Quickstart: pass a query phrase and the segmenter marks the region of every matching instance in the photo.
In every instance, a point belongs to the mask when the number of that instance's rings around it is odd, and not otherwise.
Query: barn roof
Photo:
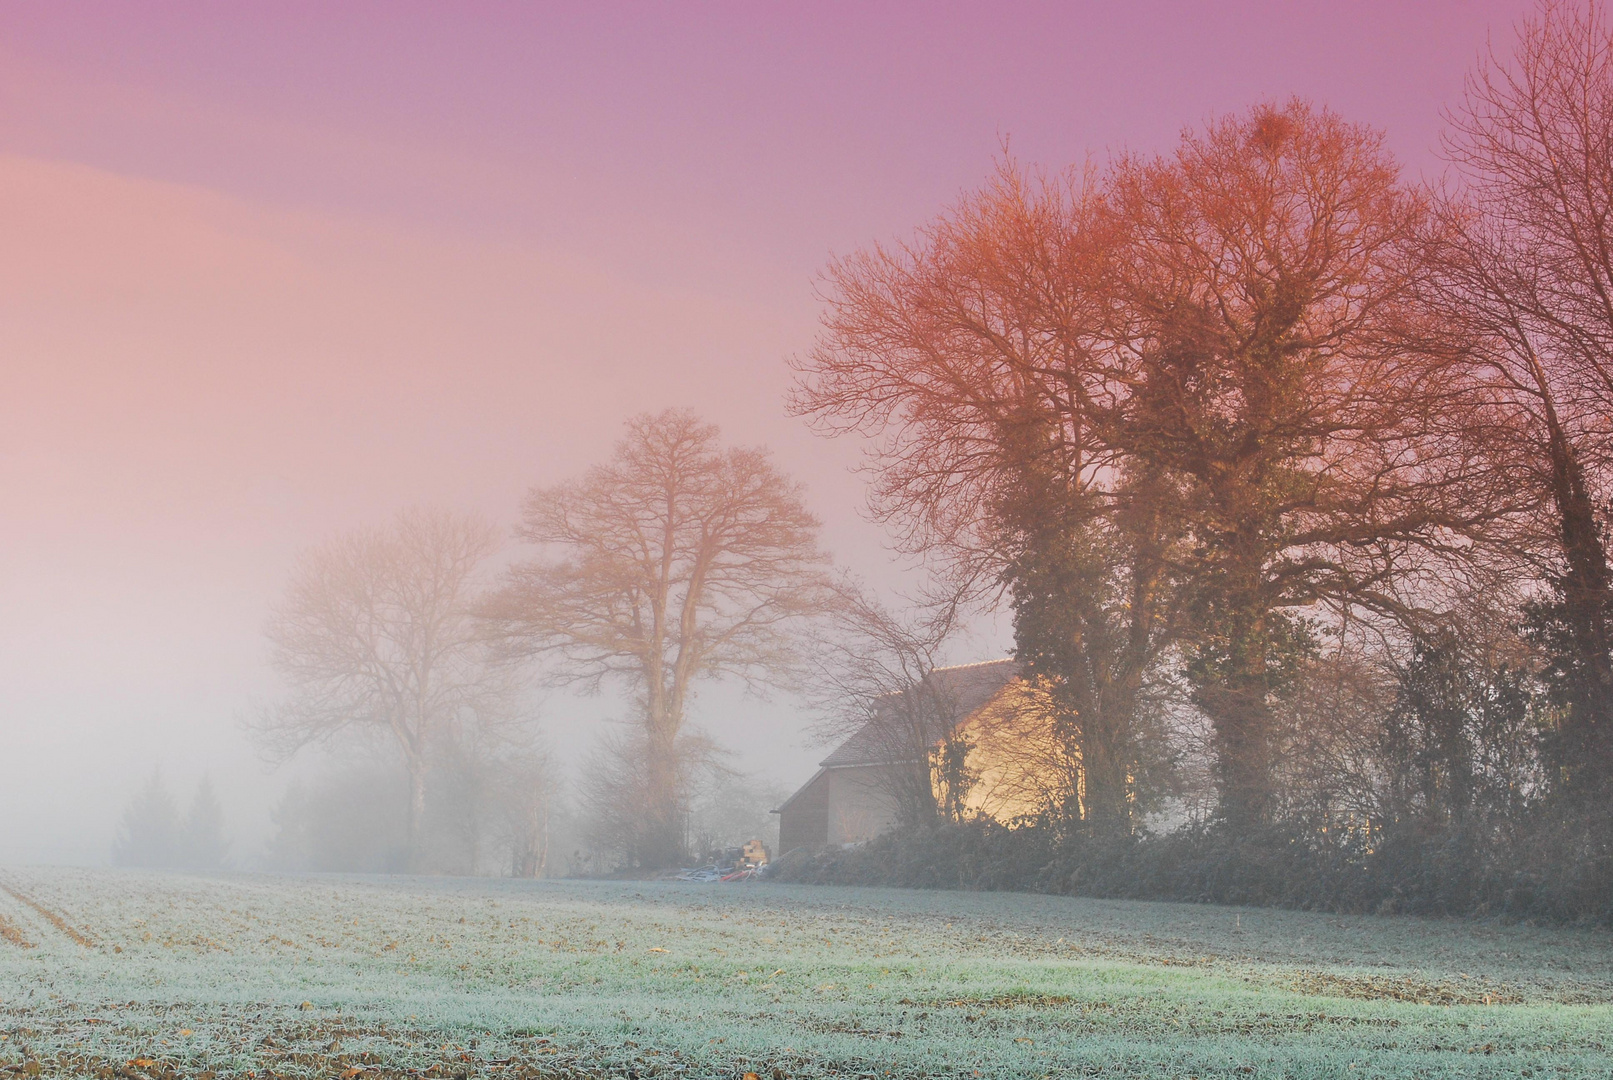
[[[1005,659],[934,669],[923,681],[935,691],[936,697],[947,702],[954,722],[969,717],[985,705],[1020,672],[1020,664],[1012,659]],[[892,744],[901,740],[893,737],[885,705],[898,696],[894,694],[875,702],[874,717],[819,763],[824,768],[833,768],[887,764],[900,760],[900,754]],[[934,738],[938,743],[947,733],[938,722]]]

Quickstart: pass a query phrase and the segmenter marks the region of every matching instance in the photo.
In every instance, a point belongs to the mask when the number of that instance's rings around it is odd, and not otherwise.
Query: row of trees
[[[605,741],[589,766],[582,800],[587,838],[633,865],[654,869],[683,860],[693,840],[689,807],[702,779],[722,770],[717,749],[688,724],[691,691],[701,679],[730,676],[755,687],[784,679],[791,668],[793,629],[824,603],[826,559],[816,546],[817,522],[804,507],[799,489],[776,470],[762,450],[721,447],[717,430],[686,411],[634,418],[611,459],[572,482],[533,491],[517,534],[538,552],[493,576],[487,568],[498,543],[491,527],[474,519],[430,510],[403,512],[388,528],[354,533],[304,555],[268,627],[274,663],[290,688],[286,701],[257,718],[256,735],[278,757],[353,734],[383,737],[402,760],[408,780],[401,849],[391,868],[476,867],[480,837],[502,845],[513,873],[536,874],[545,866],[555,778],[537,744],[526,692],[534,669],[550,684],[596,692],[608,684],[626,688],[633,712],[621,735]],[[312,796],[281,810],[287,850],[315,852],[324,834]]]
[[[1458,176],[1447,189],[1407,183],[1376,132],[1296,100],[1209,122],[1166,156],[1122,155],[1106,167],[1040,175],[1006,161],[992,183],[899,245],[871,247],[828,268],[822,341],[799,362],[794,408],[830,434],[858,433],[874,440],[872,506],[906,548],[942,564],[956,597],[1006,596],[1014,612],[1017,653],[1057,705],[1059,736],[1082,769],[1047,814],[1092,836],[1128,836],[1202,765],[1218,827],[1242,838],[1301,823],[1314,835],[1469,820],[1484,802],[1489,840],[1531,821],[1561,867],[1610,857],[1606,796],[1613,790],[1613,596],[1606,531],[1613,458],[1613,38],[1599,10],[1548,4],[1522,28],[1516,56],[1482,62],[1450,117],[1446,148]]]
[[[283,753],[357,729],[386,734],[408,768],[406,865],[420,867],[429,795],[447,760],[494,760],[530,752],[523,671],[584,690],[625,686],[634,714],[591,767],[586,817],[630,863],[656,868],[684,856],[694,778],[713,771],[715,750],[688,722],[692,689],[705,677],[816,689],[862,708],[879,698],[935,753],[905,799],[920,820],[961,814],[968,748],[934,742],[927,680],[962,609],[1004,598],[1013,610],[1017,653],[1054,718],[1021,751],[1055,767],[1039,818],[1049,833],[1120,843],[1184,817],[1240,844],[1277,840],[1285,849],[1462,850],[1468,866],[1530,865],[1539,880],[1602,880],[1612,866],[1613,593],[1606,531],[1613,474],[1613,39],[1600,13],[1548,4],[1522,30],[1516,56],[1481,63],[1451,118],[1446,146],[1457,176],[1447,189],[1407,183],[1376,132],[1300,102],[1262,106],[1187,133],[1174,153],[1050,175],[1004,163],[994,181],[900,245],[870,248],[828,268],[823,338],[799,363],[794,408],[830,434],[859,433],[873,446],[872,508],[905,550],[930,562],[942,587],[925,612],[891,615],[830,575],[799,492],[759,451],[721,447],[714,430],[686,412],[636,418],[609,462],[529,497],[518,533],[538,554],[490,576],[493,533],[473,520],[420,512],[309,554],[270,624],[275,660],[293,693],[259,724],[265,744]]]

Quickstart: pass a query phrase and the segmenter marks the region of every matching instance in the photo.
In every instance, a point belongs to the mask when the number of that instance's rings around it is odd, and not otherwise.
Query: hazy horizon
[[[0,486],[6,507],[0,587],[0,862],[105,863],[122,804],[158,765],[182,798],[205,772],[221,794],[238,862],[252,857],[290,772],[267,767],[237,721],[276,693],[261,629],[298,550],[418,504],[482,514],[508,533],[527,489],[566,478],[607,455],[629,415],[678,405],[720,424],[726,442],[770,446],[782,470],[803,482],[837,560],[887,590],[905,581],[881,531],[864,519],[855,444],[817,438],[784,410],[788,357],[811,347],[818,315],[813,279],[834,254],[907,235],[987,175],[1005,146],[1020,160],[1054,169],[1125,149],[1159,152],[1206,117],[1296,95],[1381,130],[1410,177],[1437,178],[1440,120],[1490,33],[1503,40],[1525,3],[1419,4],[1070,5],[816,6],[809,13],[745,5],[541,9],[422,5],[126,7],[21,3],[0,10],[0,209],[7,237],[0,290]],[[794,787],[822,755],[787,696],[762,703],[719,686],[703,690],[692,717],[733,751],[735,766]],[[573,761],[620,704],[546,694],[540,717],[552,745]],[[986,618],[957,661],[1001,655],[1009,635]]]

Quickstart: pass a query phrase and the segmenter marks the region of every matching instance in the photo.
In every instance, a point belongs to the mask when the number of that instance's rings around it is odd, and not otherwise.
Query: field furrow
[[[48,907],[31,896],[8,883],[4,879],[0,879],[0,889],[18,901],[34,910],[52,926],[76,944],[87,948],[94,947],[97,943],[90,935],[75,926],[60,912]]]

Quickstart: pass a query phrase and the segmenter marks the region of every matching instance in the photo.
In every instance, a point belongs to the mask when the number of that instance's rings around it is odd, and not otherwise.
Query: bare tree
[[[595,857],[620,867],[625,860],[643,867],[656,867],[690,854],[692,802],[698,790],[722,779],[732,779],[734,775],[725,765],[723,752],[707,735],[682,729],[672,741],[669,761],[667,748],[654,746],[642,723],[618,726],[600,739],[583,763],[577,799],[582,819],[579,831]],[[650,793],[658,787],[671,790],[671,797],[658,815],[646,804]],[[676,835],[663,836],[662,820],[673,819]]]
[[[1171,488],[1151,469],[1126,467],[1126,407],[1137,380],[1131,358],[1112,343],[1112,249],[1121,239],[1099,175],[1090,169],[1037,178],[1009,162],[985,189],[922,229],[914,242],[862,252],[829,267],[824,332],[816,349],[797,365],[802,377],[793,405],[826,431],[875,435],[873,509],[905,549],[930,556],[966,596],[1006,587],[1014,605],[1017,652],[1063,719],[1036,728],[1056,774],[1085,773],[1056,797],[1057,813],[1107,832],[1128,830],[1146,772],[1135,757],[1142,685],[1174,635],[1170,554],[1184,519],[1170,508]]]
[[[954,742],[963,704],[949,682],[933,677],[960,626],[957,594],[910,607],[904,612],[892,611],[851,579],[843,579],[835,585],[836,598],[814,644],[806,693],[819,715],[815,733],[827,743],[855,739],[863,756],[882,765],[885,786],[895,801],[898,818],[909,824],[929,823],[939,816],[956,817],[967,790],[964,773],[968,748]]]
[[[552,759],[541,747],[528,746],[514,753],[506,753],[497,759],[491,774],[496,815],[495,828],[509,855],[509,872],[512,877],[536,878],[544,875],[549,866],[551,833],[558,785]]]
[[[1303,611],[1321,604],[1378,606],[1417,547],[1439,544],[1440,530],[1463,524],[1461,509],[1440,498],[1438,444],[1423,436],[1427,414],[1448,392],[1441,355],[1429,350],[1415,291],[1427,205],[1419,193],[1403,184],[1377,133],[1296,102],[1223,119],[1192,135],[1168,159],[1124,159],[1114,170],[1111,196],[1125,238],[1116,278],[1122,351],[1134,357],[1137,382],[1125,435],[1129,455],[1165,471],[1178,484],[1194,542],[1183,565],[1195,613],[1190,672],[1195,702],[1213,721],[1222,813],[1239,833],[1267,822],[1278,808],[1276,696],[1311,645]]]
[[[633,854],[641,866],[665,866],[680,857],[685,846],[683,745],[690,690],[700,679],[730,676],[757,688],[785,679],[793,667],[792,627],[823,604],[825,556],[817,546],[818,521],[803,506],[799,487],[775,470],[764,450],[719,447],[717,429],[684,410],[635,417],[610,461],[591,469],[580,479],[531,493],[518,535],[544,549],[545,558],[515,566],[487,608],[491,628],[509,655],[547,657],[553,681],[594,692],[607,682],[625,683],[637,698],[636,735],[628,742],[643,791],[634,797],[642,823]]]
[[[824,336],[802,368],[796,405],[830,430],[879,435],[875,504],[914,548],[938,547],[978,580],[1008,579],[1015,593],[1019,650],[1061,682],[1082,718],[1083,755],[1105,766],[1101,818],[1125,824],[1129,741],[1147,672],[1175,642],[1190,655],[1194,700],[1212,718],[1222,814],[1238,832],[1259,828],[1276,809],[1274,698],[1291,663],[1307,650],[1307,612],[1399,608],[1401,579],[1492,509],[1458,500],[1452,475],[1467,466],[1439,419],[1461,385],[1420,301],[1428,201],[1402,183],[1377,134],[1297,101],[1215,121],[1161,158],[1122,157],[1102,176],[1084,170],[1035,184],[1010,166],[988,188],[896,250],[875,249],[831,266]]]
[[[427,795],[426,849],[432,869],[456,873],[477,873],[501,867],[515,877],[540,877],[546,864],[549,821],[559,789],[553,763],[536,729],[521,724],[482,723],[461,726],[452,736],[440,739],[434,755]]]
[[[284,758],[312,743],[326,743],[349,731],[385,737],[399,749],[410,778],[407,831],[411,868],[418,868],[428,773],[435,753],[462,725],[512,723],[511,684],[507,671],[488,664],[475,610],[479,567],[498,548],[494,530],[485,522],[444,512],[415,510],[401,513],[388,528],[353,532],[302,556],[267,628],[273,664],[289,683],[289,698],[259,716],[254,733],[268,752]]]
[[[1472,331],[1472,353],[1508,423],[1487,448],[1513,485],[1538,494],[1534,534],[1516,537],[1524,548],[1547,555],[1536,568],[1555,586],[1551,634],[1559,643],[1559,681],[1566,703],[1558,763],[1567,777],[1613,771],[1613,586],[1603,520],[1613,462],[1613,83],[1613,30],[1600,3],[1581,5],[1545,0],[1519,28],[1517,49],[1510,60],[1490,55],[1469,78],[1465,100],[1451,115],[1446,147],[1466,183],[1451,216],[1459,242],[1446,247],[1438,286],[1449,302],[1449,314]]]

